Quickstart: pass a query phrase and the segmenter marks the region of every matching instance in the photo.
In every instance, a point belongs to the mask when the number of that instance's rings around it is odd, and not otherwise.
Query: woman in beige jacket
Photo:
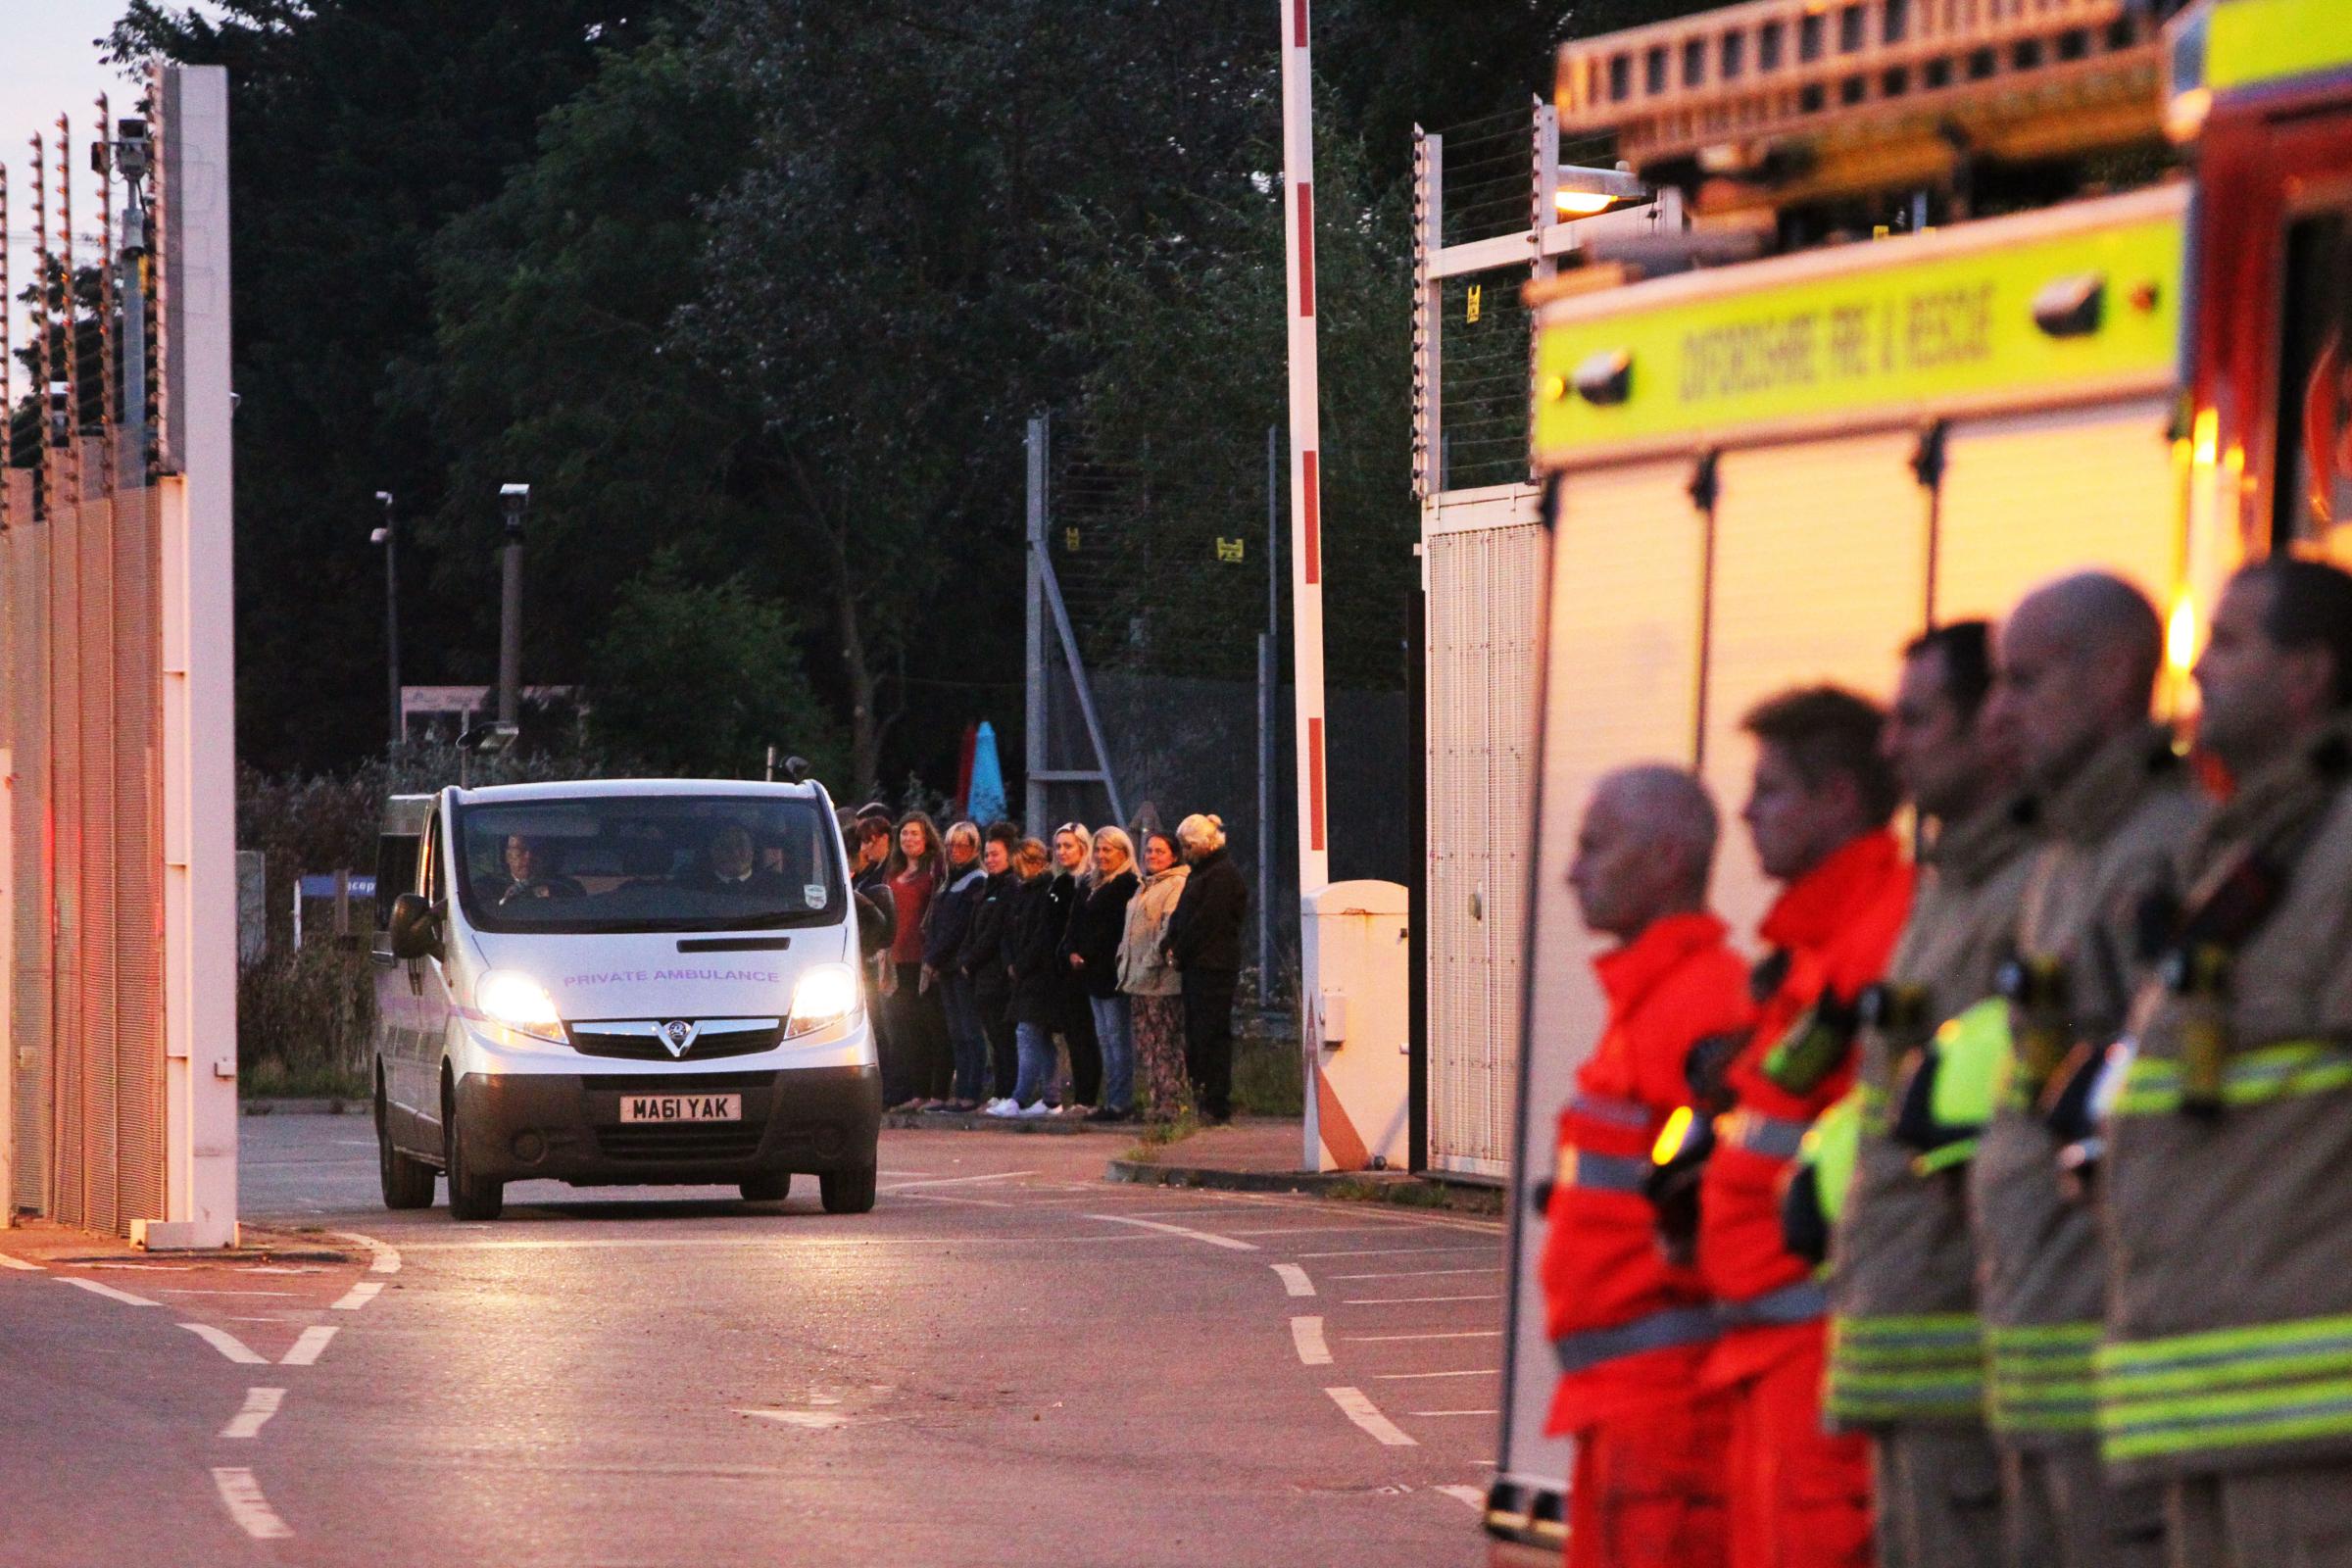
[[[1190,871],[1171,837],[1153,832],[1144,839],[1144,883],[1127,906],[1125,930],[1119,953],[1119,987],[1130,997],[1139,1085],[1148,1103],[1148,1119],[1158,1122],[1172,1121],[1188,1103],[1188,1078],[1185,1056],[1184,1012],[1180,975],[1165,959],[1166,929]]]

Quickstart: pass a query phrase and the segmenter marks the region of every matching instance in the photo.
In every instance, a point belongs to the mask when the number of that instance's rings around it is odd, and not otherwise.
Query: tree
[[[796,643],[796,627],[772,598],[754,594],[739,577],[706,587],[686,579],[673,553],[664,553],[642,574],[621,587],[611,622],[595,643],[590,727],[599,744],[662,773],[726,777],[756,777],[769,744],[803,757],[837,783],[844,781],[830,724],[808,688]]]

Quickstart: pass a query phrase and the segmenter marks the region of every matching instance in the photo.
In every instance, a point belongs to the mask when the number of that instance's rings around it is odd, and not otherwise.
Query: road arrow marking
[[[248,1467],[214,1467],[212,1471],[218,1491],[233,1520],[251,1537],[258,1540],[287,1539],[295,1534],[269,1504]]]
[[[233,1440],[249,1440],[257,1437],[261,1429],[278,1410],[286,1391],[279,1388],[258,1388],[248,1389],[243,1406],[219,1433],[220,1438]]]
[[[1311,1366],[1331,1364],[1333,1359],[1325,1339],[1321,1316],[1299,1316],[1289,1319],[1296,1349],[1302,1364]]]
[[[180,1323],[180,1327],[202,1339],[233,1363],[245,1365],[270,1365],[267,1359],[253,1350],[240,1340],[226,1331],[211,1325],[196,1323]]]
[[[133,1306],[157,1306],[162,1303],[150,1298],[120,1290],[96,1281],[68,1276],[57,1276],[62,1282],[96,1295]]]

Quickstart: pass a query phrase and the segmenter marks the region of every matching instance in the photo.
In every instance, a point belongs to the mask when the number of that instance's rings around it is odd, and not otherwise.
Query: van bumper
[[[690,1074],[465,1075],[455,1086],[457,1122],[473,1168],[486,1178],[503,1181],[546,1179],[584,1185],[733,1185],[753,1175],[858,1170],[874,1165],[882,1106],[878,1068],[868,1065]],[[622,1123],[619,1108],[626,1094],[740,1094],[744,1119],[733,1123]]]

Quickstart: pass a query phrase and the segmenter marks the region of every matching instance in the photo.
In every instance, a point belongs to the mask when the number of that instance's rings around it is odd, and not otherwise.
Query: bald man
[[[2152,692],[2162,663],[2163,626],[2155,609],[2135,587],[2104,572],[2084,572],[2044,584],[2019,603],[1999,631],[1989,721],[2013,743],[2027,783],[2041,798],[2040,834],[2002,988],[2009,1001],[2013,1058],[2008,1087],[1968,1168],[1987,1360],[1987,1414],[2002,1471],[2003,1526],[2012,1561],[2067,1568],[2152,1568],[2162,1561],[2162,1500],[2153,1486],[2109,1486],[2097,1453],[2093,1360],[2104,1308],[2104,1277],[2094,1206],[2061,1183],[2064,1138],[2046,1119],[2052,1089],[2077,1047],[2099,1052],[2125,1031],[2127,1008],[2144,971],[2138,926],[2150,896],[2172,883],[2171,857],[2193,830],[2202,808],[2168,728],[2151,720]]]
[[[1562,1370],[1547,1428],[1576,1442],[1567,1560],[1574,1568],[1718,1568],[1726,1554],[1723,1484],[1729,1419],[1721,1398],[1699,1392],[1696,1373],[1715,1335],[1714,1315],[1693,1269],[1668,1260],[1658,1248],[1644,1185],[1653,1144],[1669,1117],[1689,1101],[1685,1062],[1701,1039],[1744,1030],[1750,1015],[1743,963],[1726,945],[1724,924],[1704,908],[1719,821],[1704,788],[1686,771],[1660,765],[1625,768],[1602,779],[1583,820],[1568,880],[1588,928],[1617,940],[1594,963],[1610,1010],[1601,1036],[1577,1072],[1577,1093],[1560,1115],[1558,1176],[1550,1198],[1543,1268],[1548,1327]]]

